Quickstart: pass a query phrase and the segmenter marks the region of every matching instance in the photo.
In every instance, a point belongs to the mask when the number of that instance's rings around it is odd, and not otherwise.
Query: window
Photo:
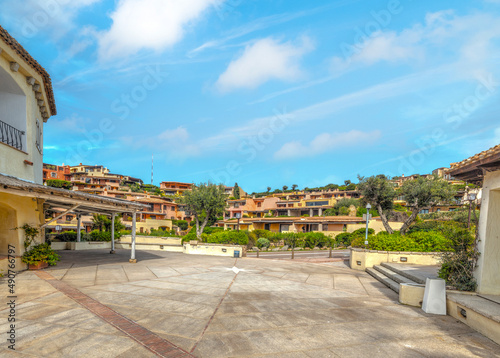
[[[55,172],[51,172],[51,176],[52,178],[56,178],[57,174]]]
[[[421,214],[428,214],[429,213],[429,209],[423,209],[418,213]]]
[[[281,224],[280,227],[280,232],[288,232],[289,230],[289,226],[291,225],[285,224]]]
[[[328,231],[328,224],[323,224],[322,227],[322,231]]]
[[[36,146],[40,154],[42,154],[42,150],[43,146],[42,141],[42,127],[39,120],[37,118],[36,120]]]
[[[270,224],[265,224],[264,227],[264,229],[269,231],[270,229]]]

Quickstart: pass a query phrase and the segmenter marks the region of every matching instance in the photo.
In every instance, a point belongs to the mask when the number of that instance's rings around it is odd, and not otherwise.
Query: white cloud
[[[272,38],[267,38],[259,40],[253,44],[246,47],[242,55],[238,58],[230,63],[225,72],[221,74],[215,86],[222,92],[226,92],[241,88],[246,88],[250,89],[255,88],[270,80],[275,79],[286,81],[292,81],[298,79],[302,74],[299,64],[299,62],[303,55],[312,50],[313,46],[309,38],[303,37],[300,43],[296,45],[289,42],[281,43]]]
[[[310,143],[305,145],[298,141],[289,142],[285,144],[274,154],[274,158],[279,160],[306,157],[311,157],[331,151],[335,149],[348,147],[350,148],[364,144],[372,143],[380,138],[381,132],[377,130],[372,132],[365,132],[354,130],[344,133],[323,133],[315,137]]]
[[[163,50],[177,43],[184,37],[185,27],[198,18],[210,7],[222,4],[226,0],[121,0],[114,12],[110,15],[113,23],[110,29],[99,36],[99,59],[108,60],[133,54],[142,49]]]
[[[161,133],[158,137],[160,140],[165,141],[184,141],[188,140],[189,136],[189,135],[188,131],[183,127],[181,126],[173,130],[167,130]]]
[[[494,40],[500,38],[500,24],[497,17],[486,13],[475,13],[471,15],[462,16],[456,15],[451,9],[427,14],[423,23],[417,24],[400,32],[390,31],[378,31],[370,34],[366,33],[362,42],[348,44],[344,43],[340,45],[344,56],[337,56],[332,59],[333,72],[338,74],[364,66],[369,66],[380,62],[397,63],[414,63],[428,59],[449,62],[449,53],[454,57],[454,62],[460,62],[463,68],[480,67],[491,60],[492,47],[495,45]]]
[[[168,129],[156,135],[148,137],[146,136],[139,136],[140,140],[135,136],[122,137],[121,140],[124,145],[136,148],[149,148],[156,153],[160,152],[170,159],[185,159],[189,157],[194,157],[199,156],[201,152],[199,144],[193,142],[188,131],[185,127],[180,126],[174,129]]]
[[[40,34],[41,32],[50,31],[53,37],[57,39],[61,38],[69,31],[75,27],[75,19],[80,11],[103,0],[59,0],[55,1],[39,0],[27,0],[23,1],[13,1],[2,3],[2,10],[0,13],[0,19],[6,23],[12,23],[20,35],[30,38]]]

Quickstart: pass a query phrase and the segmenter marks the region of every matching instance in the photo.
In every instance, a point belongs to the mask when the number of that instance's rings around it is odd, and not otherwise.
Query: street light
[[[371,205],[368,203],[366,206],[367,211],[366,218],[366,226],[365,241],[365,245],[367,248],[368,244],[368,235],[369,223],[371,216],[370,218],[370,213]]]
[[[241,213],[236,213],[237,223],[238,221],[237,227],[237,231],[241,230],[240,229],[240,225]]]
[[[469,193],[467,197],[467,198],[469,202],[468,220],[468,224],[467,227],[470,228],[471,215],[472,201],[475,201],[476,199],[476,194],[474,193]]]

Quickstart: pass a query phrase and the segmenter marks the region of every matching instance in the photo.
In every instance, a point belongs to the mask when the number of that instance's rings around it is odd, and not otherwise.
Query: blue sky
[[[235,182],[249,192],[295,184],[302,188],[355,180],[357,175],[426,173],[462,159],[500,143],[499,101],[500,93],[500,1],[391,1],[205,0],[29,0],[25,1],[1,0],[0,22],[52,75],[58,112],[45,126],[44,162],[59,164],[104,164],[113,172],[131,175],[150,181],[152,153],[155,160],[155,185],[163,180],[223,182],[231,186]]]

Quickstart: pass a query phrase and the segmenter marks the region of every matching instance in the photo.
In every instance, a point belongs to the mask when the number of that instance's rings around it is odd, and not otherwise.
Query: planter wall
[[[367,250],[355,248],[351,248],[350,259],[350,268],[356,270],[365,271],[366,268],[383,263],[403,263],[423,265],[436,265],[440,264],[441,257],[441,253],[437,252],[399,252],[383,251]]]
[[[39,262],[36,264],[29,264],[29,270],[38,270],[43,269],[49,266],[48,263],[43,262]]]

